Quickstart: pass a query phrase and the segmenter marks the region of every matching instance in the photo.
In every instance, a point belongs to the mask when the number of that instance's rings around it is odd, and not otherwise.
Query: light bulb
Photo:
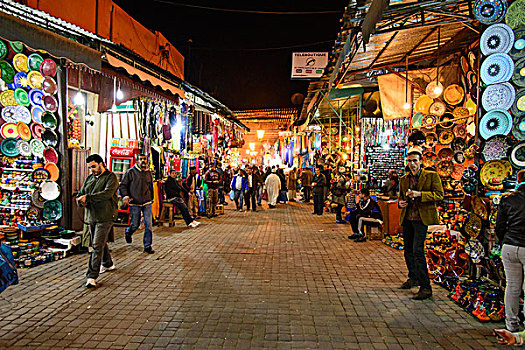
[[[120,88],[119,88],[116,93],[116,97],[119,101],[120,100],[124,99],[124,94]]]
[[[74,104],[78,106],[81,106],[85,104],[85,100],[82,93],[79,91],[78,91],[75,96],[74,99]]]
[[[433,91],[434,91],[434,93],[438,95],[442,93],[443,90],[441,86],[440,87],[439,85],[435,87]]]
[[[403,106],[404,109],[407,110],[411,108],[411,107],[410,103],[406,102]]]
[[[360,131],[360,127],[358,125],[356,128],[356,132],[359,132]]]
[[[111,110],[113,112],[117,112],[117,106],[114,104],[113,103]]]

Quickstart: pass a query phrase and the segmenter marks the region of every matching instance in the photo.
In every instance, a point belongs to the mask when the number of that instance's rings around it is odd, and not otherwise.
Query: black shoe
[[[410,289],[419,285],[419,282],[415,280],[409,278],[409,279],[402,284],[399,288],[400,289]]]
[[[348,235],[348,239],[355,239],[359,237],[360,235],[355,233],[353,234],[349,236]]]
[[[346,224],[346,221],[342,220],[336,220],[336,224]]]
[[[144,252],[150,254],[154,254],[154,250],[150,247],[146,248],[145,247]]]
[[[127,234],[126,232],[125,237],[125,239],[126,243],[131,244],[132,242],[132,236]]]
[[[322,216],[324,214],[322,213],[317,213],[317,215]]]
[[[296,200],[294,199],[290,199],[289,202],[296,202]]]
[[[275,205],[269,205],[269,208],[275,208]]]
[[[417,294],[413,297],[411,298],[414,300],[424,300],[430,298],[432,295],[432,289],[428,288],[420,288],[420,289]]]
[[[364,242],[368,239],[364,236],[361,236],[357,238],[353,241],[355,242],[359,242],[357,243],[361,242]]]

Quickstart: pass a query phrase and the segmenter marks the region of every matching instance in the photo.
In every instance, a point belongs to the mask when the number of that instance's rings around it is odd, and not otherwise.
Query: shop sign
[[[202,153],[202,144],[200,142],[196,142],[194,143],[193,144],[193,153],[199,154]]]
[[[134,152],[134,149],[132,148],[125,148],[115,147],[111,147],[110,151],[110,155],[112,156],[119,157],[129,157],[133,156]]]
[[[301,79],[308,78],[318,78],[322,76],[325,68],[328,63],[328,52],[297,52],[292,54],[292,72],[291,77],[292,79],[297,78]]]
[[[113,138],[112,141],[112,147],[124,148],[137,149],[138,149],[138,140],[119,138]]]

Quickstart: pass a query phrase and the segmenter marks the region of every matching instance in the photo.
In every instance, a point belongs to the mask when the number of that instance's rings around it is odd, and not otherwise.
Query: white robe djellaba
[[[274,205],[275,207],[278,197],[281,186],[281,183],[280,179],[275,173],[271,173],[267,178],[265,182],[266,189],[268,194],[268,204],[270,205]]]

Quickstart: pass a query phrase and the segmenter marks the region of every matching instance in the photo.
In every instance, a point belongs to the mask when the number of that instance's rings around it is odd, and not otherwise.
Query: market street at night
[[[402,252],[377,241],[358,243],[348,240],[349,225],[333,225],[334,215],[311,216],[312,205],[291,203],[273,210],[238,213],[228,208],[224,216],[204,221],[197,229],[157,227],[154,232],[155,255],[143,254],[139,244],[126,245],[121,228],[116,231],[116,242],[110,246],[117,270],[101,275],[98,289],[92,290],[83,287],[87,257],[83,254],[30,269],[19,269],[21,283],[0,294],[0,348],[19,349],[222,349],[489,349],[495,347],[490,325],[483,325],[448,299],[446,290],[435,285],[433,299],[416,302],[410,299],[416,289],[408,291],[396,289],[406,276]]]

